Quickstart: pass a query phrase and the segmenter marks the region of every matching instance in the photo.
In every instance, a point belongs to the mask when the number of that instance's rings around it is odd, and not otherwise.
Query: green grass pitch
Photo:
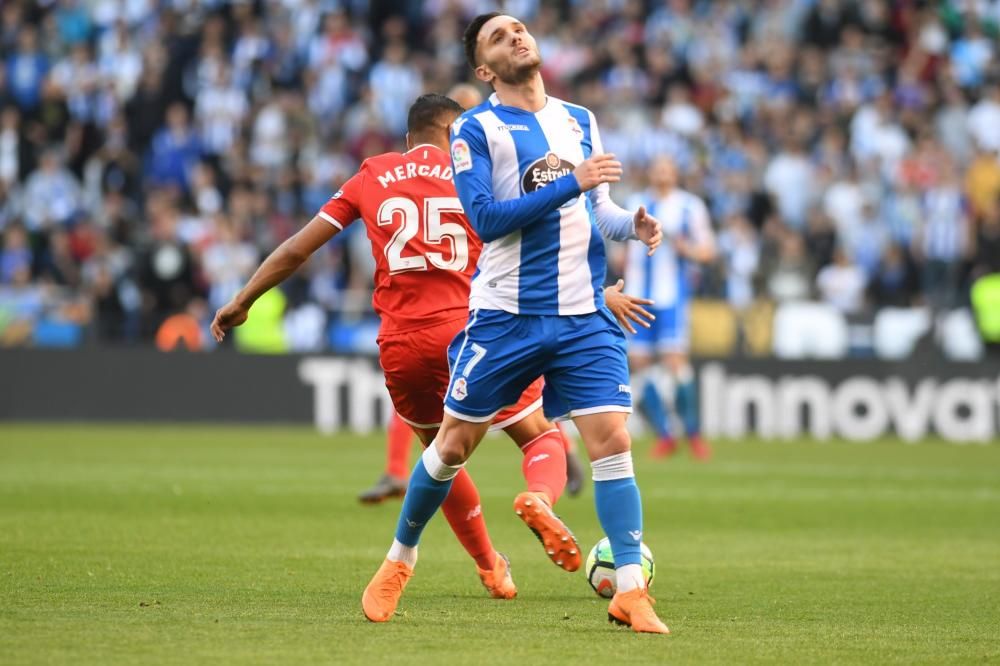
[[[652,592],[673,636],[639,636],[606,622],[606,604],[591,592],[582,573],[566,574],[547,561],[536,541],[509,508],[521,486],[519,455],[507,439],[486,440],[470,463],[496,547],[510,556],[520,595],[512,602],[490,600],[480,586],[473,566],[438,516],[426,531],[419,564],[396,617],[388,624],[370,625],[360,613],[360,593],[390,544],[399,504],[360,507],[354,495],[377,476],[383,456],[382,437],[320,436],[307,429],[151,426],[53,426],[0,424],[0,664],[314,664],[588,664],[737,663],[997,663],[1000,658],[1000,446],[810,443],[720,443],[710,464],[696,464],[685,456],[659,463],[646,460],[647,442],[636,443],[637,472],[644,497],[647,542],[658,560]],[[587,550],[600,536],[589,483],[582,498],[563,498],[558,508]]]

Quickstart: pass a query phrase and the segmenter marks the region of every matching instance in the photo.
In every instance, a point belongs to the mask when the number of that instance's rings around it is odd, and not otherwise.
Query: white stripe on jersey
[[[521,246],[521,232],[520,230],[489,243],[484,243],[478,264],[478,274],[473,278],[470,297],[470,309],[501,309],[518,315],[519,274]],[[502,169],[503,164],[517,164],[516,150],[510,132],[499,130],[505,123],[494,113],[488,110],[474,115],[485,130],[494,160],[492,172],[494,197],[499,201],[520,197],[519,171]]]
[[[586,213],[586,204],[582,195],[575,206],[560,208],[560,234],[558,256],[558,275],[559,315],[587,314],[594,311],[594,291],[588,257],[588,252],[592,231],[588,215],[585,224],[581,223],[580,208]],[[563,104],[548,104],[536,116],[550,149],[578,166],[585,158],[580,142],[572,133],[564,130],[569,126],[571,116]],[[557,127],[564,131],[554,131]]]

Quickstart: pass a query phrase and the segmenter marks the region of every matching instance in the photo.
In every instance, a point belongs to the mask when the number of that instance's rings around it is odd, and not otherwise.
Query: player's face
[[[510,16],[498,16],[484,24],[478,36],[478,48],[482,64],[477,69],[477,73],[483,80],[490,81],[495,78],[507,84],[514,85],[525,82],[534,76],[541,64],[541,59],[536,42],[521,22]]]
[[[654,187],[667,189],[672,188],[676,185],[677,179],[676,167],[672,161],[667,159],[658,159],[651,165],[649,174],[650,182]]]

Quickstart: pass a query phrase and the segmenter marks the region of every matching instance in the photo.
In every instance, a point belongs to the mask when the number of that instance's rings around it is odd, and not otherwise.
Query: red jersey
[[[319,216],[342,230],[358,218],[363,219],[376,264],[373,307],[382,320],[381,333],[399,333],[467,317],[471,281],[482,247],[481,242],[471,229],[455,190],[449,153],[425,143],[405,153],[386,153],[365,160],[360,169],[319,211]]]

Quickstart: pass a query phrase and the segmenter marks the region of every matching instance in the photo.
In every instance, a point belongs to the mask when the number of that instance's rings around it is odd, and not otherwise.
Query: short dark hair
[[[447,124],[437,123],[441,115],[447,112],[459,115],[465,111],[462,106],[452,99],[443,95],[435,93],[429,93],[421,96],[412,104],[408,112],[407,127],[409,133],[413,135],[421,135],[433,130],[442,128],[447,129]]]
[[[463,44],[467,60],[470,66],[474,69],[478,66],[476,51],[478,36],[483,26],[492,19],[503,15],[501,12],[491,12],[476,16],[468,26],[465,31],[463,37]]]

